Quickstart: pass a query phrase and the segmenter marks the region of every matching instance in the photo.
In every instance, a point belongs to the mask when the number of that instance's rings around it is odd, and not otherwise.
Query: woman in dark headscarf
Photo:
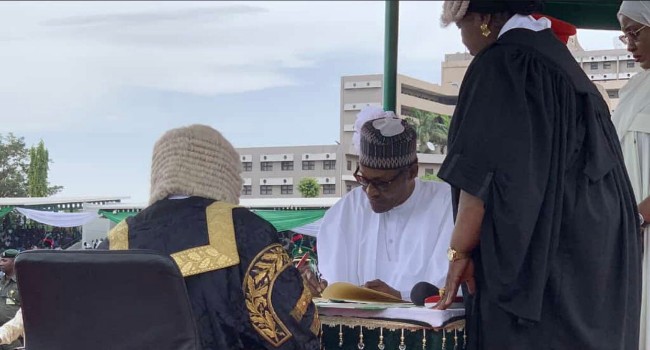
[[[455,23],[460,29],[464,44],[475,57],[464,78],[449,134],[449,152],[438,176],[453,186],[456,223],[449,251],[450,262],[444,297],[438,308],[448,308],[461,283],[466,283],[472,295],[468,307],[469,349],[638,349],[640,290],[640,241],[637,209],[607,105],[594,85],[586,76],[564,44],[554,36],[546,19],[535,20],[530,14],[540,10],[540,1],[472,1],[444,1],[443,24]]]

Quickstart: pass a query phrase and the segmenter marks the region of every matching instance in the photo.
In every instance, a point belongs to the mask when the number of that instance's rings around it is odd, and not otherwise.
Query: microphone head
[[[426,298],[439,294],[439,289],[434,285],[427,282],[417,282],[412,289],[410,295],[411,301],[416,305],[420,306],[424,306]]]

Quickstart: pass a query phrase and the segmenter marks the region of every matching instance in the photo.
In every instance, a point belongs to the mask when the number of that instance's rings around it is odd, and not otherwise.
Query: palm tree
[[[435,123],[430,135],[430,142],[434,143],[434,144],[439,146],[442,154],[445,154],[448,141],[448,136],[451,119],[451,116],[445,115],[438,115],[435,119]]]
[[[451,117],[446,115],[442,115],[417,109],[416,109],[412,116],[408,116],[407,118],[415,128],[418,140],[418,152],[423,153],[432,153],[427,144],[429,141],[440,148],[441,153],[445,154],[447,143],[447,138]]]

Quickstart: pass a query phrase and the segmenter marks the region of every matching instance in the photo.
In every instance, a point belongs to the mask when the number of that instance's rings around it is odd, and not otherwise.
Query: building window
[[[425,168],[425,175],[433,175],[434,173],[434,169],[430,168]]]
[[[627,68],[634,68],[635,66],[635,62],[633,61],[627,61]]]
[[[243,171],[247,172],[251,172],[252,170],[252,162],[242,162]]]
[[[335,170],[336,166],[336,160],[324,160],[323,163],[323,169],[326,170]]]
[[[293,185],[281,185],[281,194],[286,195],[294,194],[293,193]]]
[[[335,184],[324,184],[323,187],[323,194],[335,194]]]
[[[347,162],[347,170],[350,171],[351,171],[352,167],[352,162],[353,161],[349,160]]]
[[[272,162],[261,162],[261,171],[271,171],[273,170],[273,166]]]
[[[302,170],[315,170],[315,161],[302,161]]]
[[[290,171],[294,170],[294,162],[292,161],[282,161],[281,164],[281,169],[284,171]]]
[[[603,69],[611,69],[611,62],[603,62]]]
[[[351,192],[353,190],[353,186],[351,184],[347,184],[346,187],[346,193],[349,192]]]
[[[252,186],[250,185],[244,185],[242,189],[242,195],[251,195],[252,193]]]
[[[620,98],[619,97],[619,90],[606,90],[609,98],[616,99]]]
[[[590,70],[597,70],[598,68],[598,63],[596,62],[591,62],[590,65]]]
[[[260,188],[260,195],[272,195],[272,186],[268,185],[261,185]]]

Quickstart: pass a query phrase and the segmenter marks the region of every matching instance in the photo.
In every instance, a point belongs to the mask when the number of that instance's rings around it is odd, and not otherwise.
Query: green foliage
[[[30,197],[44,197],[48,195],[48,185],[49,155],[47,150],[44,145],[44,142],[41,140],[38,145],[30,148],[30,163],[28,171],[28,193]]]
[[[4,136],[0,134],[0,197],[23,197],[27,196],[27,189],[26,174],[28,166],[28,151],[25,145],[24,138],[19,138],[10,133]]]
[[[61,190],[62,186],[49,186],[47,180],[50,158],[42,140],[37,147],[27,148],[23,138],[14,136],[11,132],[6,135],[0,135],[0,197],[24,197],[29,196],[36,197],[53,195]]]
[[[442,180],[435,174],[426,174],[420,177],[420,179],[424,181],[433,181],[442,182]]]
[[[320,193],[320,186],[316,180],[316,179],[309,177],[304,178],[299,181],[298,189],[303,197],[310,198],[318,197]]]
[[[445,154],[447,145],[449,128],[451,120],[451,116],[437,114],[417,109],[416,109],[413,115],[406,118],[415,126],[418,140],[418,152],[423,153],[431,153],[431,150],[427,147],[427,142],[431,142],[440,150],[442,154]]]

